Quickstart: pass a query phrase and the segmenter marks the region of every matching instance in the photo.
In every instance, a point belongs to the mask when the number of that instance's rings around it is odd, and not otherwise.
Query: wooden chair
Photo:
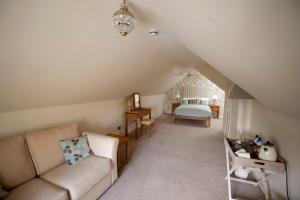
[[[154,131],[155,127],[155,121],[152,119],[144,119],[146,120],[142,120],[141,123],[142,131],[146,133],[148,132],[149,133],[149,137],[151,136]]]

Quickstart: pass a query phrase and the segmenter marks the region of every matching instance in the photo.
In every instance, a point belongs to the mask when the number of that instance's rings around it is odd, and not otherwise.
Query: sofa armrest
[[[84,132],[83,135],[86,135],[91,149],[97,157],[98,156],[103,157],[111,159],[112,163],[112,183],[118,178],[117,165],[117,154],[119,139],[117,138],[112,137],[96,133]]]

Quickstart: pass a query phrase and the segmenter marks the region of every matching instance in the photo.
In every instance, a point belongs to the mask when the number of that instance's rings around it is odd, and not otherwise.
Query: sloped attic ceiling
[[[33,108],[73,104],[118,98],[126,96],[133,92],[139,91],[144,95],[161,94],[171,87],[173,83],[182,78],[184,74],[175,77],[172,72],[173,66],[207,65],[195,56],[185,52],[184,48],[170,35],[161,30],[160,37],[154,38],[148,37],[146,24],[138,19],[137,26],[133,32],[126,37],[121,36],[112,25],[112,12],[119,8],[120,2],[104,1],[63,1],[59,0],[43,1],[36,0],[16,1],[0,1],[0,91],[1,95],[0,104],[0,112]],[[170,48],[174,48],[173,55],[169,54]]]
[[[152,94],[164,92],[171,86],[171,68],[175,65],[193,67],[207,72],[206,76],[220,85],[228,85],[230,81],[224,78],[223,74],[265,105],[291,116],[300,118],[300,107],[289,106],[300,98],[300,78],[299,37],[300,33],[299,20],[299,1],[286,1],[260,0],[249,1],[231,0],[227,1],[205,0],[188,0],[179,2],[168,0],[130,0],[130,6],[137,19],[137,27],[127,38],[120,37],[112,25],[111,18],[112,12],[117,9],[121,1],[117,0],[91,0],[87,1],[71,0],[54,0],[50,1],[28,0],[5,0],[0,2],[0,63],[1,69],[0,90],[2,97],[0,101],[0,112],[28,108],[70,104],[122,97],[134,91],[140,91],[145,94]],[[149,38],[146,33],[147,28],[157,27],[161,34],[156,38]],[[222,74],[218,73],[206,64],[207,62]]]
[[[267,0],[263,1],[257,0],[250,1],[232,0],[227,1],[207,0],[189,0],[177,2],[169,0],[162,1],[156,0],[151,1],[141,0],[135,2],[145,9],[151,10],[156,13],[161,25],[168,28],[178,39],[182,44],[199,57],[204,60],[216,69],[265,105],[292,117],[300,118],[300,106],[291,106],[300,99],[300,58],[299,54],[300,50],[300,1],[279,1]]]
[[[16,110],[74,104],[119,98],[126,96],[134,92],[138,91],[145,95],[164,93],[175,83],[185,75],[174,75],[172,71],[174,67],[196,66],[205,69],[204,71],[215,77],[211,70],[219,75],[215,70],[185,48],[170,34],[161,28],[159,37],[150,37],[147,33],[150,23],[148,19],[136,12],[137,18],[137,26],[133,32],[126,37],[121,36],[112,25],[112,12],[119,8],[120,2],[114,1],[93,0],[89,1],[70,0],[53,0],[49,1],[31,0],[5,0],[0,2],[0,91],[1,95],[0,104],[0,112],[4,112]],[[220,85],[229,81],[221,75]],[[133,4],[133,10],[137,9]]]

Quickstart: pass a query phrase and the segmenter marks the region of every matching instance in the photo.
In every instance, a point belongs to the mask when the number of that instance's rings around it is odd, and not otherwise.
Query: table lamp
[[[132,103],[133,105],[132,100],[133,99],[128,99],[127,103],[128,107],[128,109],[129,113],[132,109],[131,110],[132,107]]]
[[[180,101],[180,97],[179,92],[176,96],[176,99],[178,103]]]
[[[218,97],[215,93],[212,97],[213,103],[214,104],[216,104],[216,99],[217,101]]]

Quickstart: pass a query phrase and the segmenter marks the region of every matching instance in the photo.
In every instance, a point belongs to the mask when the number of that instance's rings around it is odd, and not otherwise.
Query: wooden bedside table
[[[128,156],[128,137],[121,135],[119,135],[115,133],[109,133],[105,135],[109,136],[114,137],[119,139],[118,150],[117,163],[118,161],[118,170],[124,166],[129,161]],[[125,146],[125,161],[121,162],[120,155],[121,151],[120,153],[120,146],[123,145]]]
[[[215,118],[219,118],[220,108],[220,106],[216,104],[210,104],[209,106],[213,114],[214,119]]]
[[[173,102],[172,105],[172,115],[174,115],[174,113],[175,109],[181,105],[181,103],[179,102]]]

